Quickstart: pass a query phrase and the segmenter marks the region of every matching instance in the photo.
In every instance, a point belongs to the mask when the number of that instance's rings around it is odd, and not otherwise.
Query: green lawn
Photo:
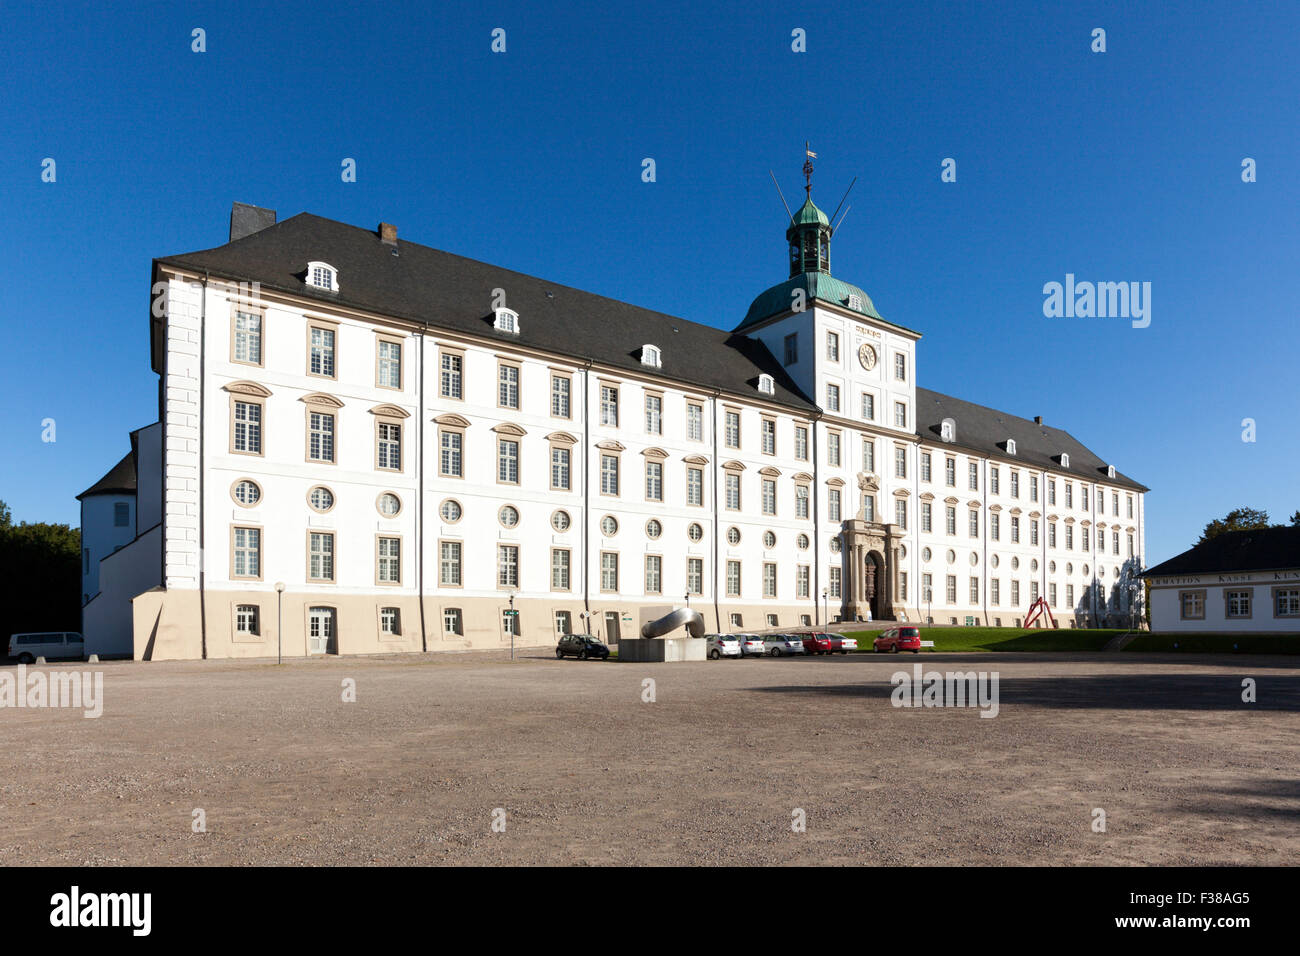
[[[1134,638],[1123,650],[1128,651],[1190,653],[1244,653],[1267,654],[1300,654],[1300,635],[1240,635],[1207,633],[1203,634],[1142,634]]]
[[[934,640],[934,651],[1098,651],[1115,636],[1125,633],[1124,629],[1038,629],[1029,631],[1013,628],[981,627],[920,627],[922,640]],[[878,631],[860,631],[847,634],[858,639],[859,651],[872,652],[872,643]]]

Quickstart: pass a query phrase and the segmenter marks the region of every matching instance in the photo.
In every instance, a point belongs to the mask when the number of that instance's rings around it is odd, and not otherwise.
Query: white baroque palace
[[[278,223],[273,211],[235,204],[227,245],[155,260],[151,324],[152,368],[159,376],[160,420],[132,435],[134,538],[122,547],[90,544],[88,555],[107,554],[86,587],[87,650],[152,659],[385,652],[550,643],[561,631],[590,631],[614,642],[671,607],[689,603],[718,631],[788,628],[863,618],[1018,626],[1031,602],[1044,595],[1063,626],[1083,626],[1129,615],[1142,554],[1144,488],[1060,430],[917,387],[917,332],[883,319],[865,292],[830,275],[831,224],[809,197],[788,225],[789,278],[760,295],[730,333],[401,240],[391,224],[371,231],[303,213]],[[120,496],[122,481],[100,484]]]

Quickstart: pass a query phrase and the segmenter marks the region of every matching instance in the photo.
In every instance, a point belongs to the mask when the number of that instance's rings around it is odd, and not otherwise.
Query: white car
[[[31,664],[41,657],[51,660],[59,659],[84,660],[84,639],[80,633],[72,632],[42,632],[40,633],[23,633],[11,635],[8,648],[8,656],[25,664]]]
[[[777,635],[765,635],[764,641],[768,654],[773,657],[777,657],[785,655],[797,655],[805,653],[802,640],[794,635]]]
[[[709,634],[705,636],[707,644],[707,654],[709,658],[715,660],[721,657],[742,657],[741,643],[734,635]]]
[[[739,635],[734,635],[740,643],[741,653],[741,657],[761,657],[765,655],[767,651],[766,645],[763,638],[752,634],[741,634]]]

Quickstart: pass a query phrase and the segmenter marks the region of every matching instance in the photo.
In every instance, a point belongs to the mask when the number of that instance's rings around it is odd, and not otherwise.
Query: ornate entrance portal
[[[903,534],[897,526],[865,519],[868,514],[874,514],[874,506],[870,511],[864,506],[857,517],[843,522],[841,528],[841,552],[843,560],[843,579],[841,620],[854,621],[859,619],[892,620],[895,615],[897,570],[900,566],[899,551]],[[873,475],[860,475],[859,488],[865,495],[872,495],[879,490]]]

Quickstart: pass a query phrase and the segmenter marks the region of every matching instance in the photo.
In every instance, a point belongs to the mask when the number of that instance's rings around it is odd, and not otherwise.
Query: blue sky
[[[147,317],[151,258],[224,243],[232,200],[367,225],[392,220],[405,238],[717,326],[733,327],[755,295],[786,276],[782,210],[767,170],[796,202],[805,139],[819,153],[813,198],[832,210],[853,176],[852,210],[833,244],[833,272],[867,290],[884,317],[923,332],[917,364],[920,384],[1026,417],[1041,414],[1153,489],[1146,502],[1150,564],[1190,546],[1205,522],[1245,503],[1283,520],[1300,506],[1296,325],[1300,288],[1300,138],[1297,4],[966,3],[844,4],[532,4],[388,4],[196,4],[188,6],[9,5],[0,35],[0,222],[0,448],[0,494],[20,520],[78,521],[76,496],[128,450],[127,431],[156,419],[156,379],[149,369]],[[1152,282],[1152,324],[1139,330],[1123,319],[1045,319],[1042,286],[1069,273],[1083,280]],[[939,181],[944,157],[957,160],[957,183]],[[357,183],[341,182],[343,158],[357,160]],[[56,159],[57,182],[40,182],[43,158]],[[191,52],[192,28],[206,30],[207,53]],[[1106,53],[1090,52],[1093,28],[1106,29]],[[1256,160],[1258,182],[1241,182],[1243,158]],[[506,29],[506,53],[489,51],[495,27]],[[1257,441],[1242,442],[1242,418],[1257,420]],[[656,160],[657,182],[641,182],[643,158]],[[806,30],[807,53],[791,51],[793,29]],[[44,418],[56,420],[56,442],[41,442]]]

